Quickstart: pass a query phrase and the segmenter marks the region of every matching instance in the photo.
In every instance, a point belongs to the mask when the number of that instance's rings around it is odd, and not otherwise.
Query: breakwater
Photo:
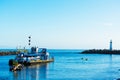
[[[82,52],[80,53],[90,54],[88,53],[93,54],[120,54],[120,50],[114,50],[102,49],[91,49],[89,50],[85,50]]]
[[[23,53],[28,53],[28,49],[0,49],[0,56],[10,55],[14,55],[18,54],[22,52]]]
[[[11,55],[15,55],[19,53],[18,51],[0,51],[0,56]]]

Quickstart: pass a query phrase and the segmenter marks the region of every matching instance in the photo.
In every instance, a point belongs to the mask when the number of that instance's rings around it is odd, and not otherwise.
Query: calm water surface
[[[0,80],[118,80],[116,79],[120,78],[120,55],[115,55],[97,54],[77,54],[82,50],[49,50],[50,54],[54,56],[55,60],[55,62],[47,64],[33,65],[34,66],[24,67],[21,71],[11,72],[10,73],[8,63],[9,59],[14,58],[14,56],[0,56]]]

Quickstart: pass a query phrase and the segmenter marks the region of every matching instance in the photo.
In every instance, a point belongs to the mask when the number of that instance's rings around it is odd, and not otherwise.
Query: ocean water
[[[49,50],[47,51],[51,54],[50,55],[54,56],[55,60],[55,61],[51,63],[43,64],[34,65],[27,67],[25,67],[20,71],[13,72],[9,71],[9,68],[8,63],[9,59],[16,57],[14,56],[16,55],[4,56],[0,56],[0,80],[116,80],[120,78],[120,55],[116,55],[100,54],[81,54],[79,53],[83,50],[64,50],[60,49],[62,50]]]

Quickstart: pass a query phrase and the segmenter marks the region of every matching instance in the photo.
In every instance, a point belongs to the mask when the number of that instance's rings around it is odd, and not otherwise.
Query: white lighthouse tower
[[[110,40],[110,51],[112,51],[112,40]]]

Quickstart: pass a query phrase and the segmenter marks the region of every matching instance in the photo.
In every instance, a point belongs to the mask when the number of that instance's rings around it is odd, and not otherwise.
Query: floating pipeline
[[[92,49],[90,50],[85,50],[82,52],[80,53],[89,54],[120,54],[120,50],[114,50],[102,49]]]

